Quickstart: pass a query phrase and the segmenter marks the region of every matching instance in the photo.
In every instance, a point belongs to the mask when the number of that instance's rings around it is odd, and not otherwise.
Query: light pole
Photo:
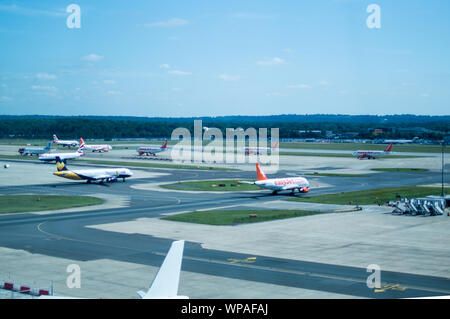
[[[442,168],[441,172],[442,176],[441,177],[442,181],[441,190],[441,195],[443,199],[445,195],[444,192],[444,151],[445,139],[443,139],[442,144]]]

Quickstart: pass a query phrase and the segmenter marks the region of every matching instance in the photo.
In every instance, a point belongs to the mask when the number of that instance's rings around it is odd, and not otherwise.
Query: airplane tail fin
[[[392,143],[390,143],[386,148],[384,151],[387,152],[391,152],[392,148]]]
[[[256,163],[257,177],[258,182],[260,180],[266,180],[268,179],[262,169],[259,163]]]
[[[159,270],[148,291],[147,292],[139,291],[137,292],[140,297],[144,299],[154,299],[177,298],[183,297],[178,295],[178,290],[184,246],[184,240],[172,242],[171,247],[164,260],[162,265]]]
[[[273,148],[277,148],[278,146],[278,141],[277,141],[270,147]]]
[[[167,144],[168,142],[166,139],[164,143],[161,147],[161,149],[166,149],[167,148]]]
[[[56,163],[57,171],[66,171],[68,170],[65,164],[65,161],[63,160],[58,156],[56,158]]]
[[[50,141],[44,149],[46,151],[50,150],[52,142]]]
[[[53,135],[53,141],[54,143],[58,141],[59,140],[56,135]]]
[[[86,146],[86,145],[83,139],[81,137],[80,139],[80,143],[81,141],[78,151],[82,151]]]

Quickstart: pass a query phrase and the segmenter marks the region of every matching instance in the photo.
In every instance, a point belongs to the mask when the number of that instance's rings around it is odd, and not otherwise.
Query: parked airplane
[[[388,139],[384,140],[384,143],[401,144],[406,144],[417,143],[417,142],[419,139],[419,137],[415,137],[412,139],[408,139],[410,140],[404,139]]]
[[[280,191],[287,190],[291,190],[292,195],[296,189],[301,193],[306,193],[310,190],[309,186],[309,182],[306,178],[302,177],[294,177],[282,178],[268,179],[262,169],[259,163],[256,163],[257,181],[253,182],[243,181],[239,181],[242,183],[252,184],[260,187],[272,190],[274,195]]]
[[[56,143],[58,145],[62,145],[64,147],[75,147],[79,145],[78,141],[74,140],[59,140],[57,136],[55,135],[53,135],[53,143]]]
[[[178,291],[184,246],[184,240],[183,240],[173,242],[169,251],[162,265],[147,292],[139,291],[136,293],[143,299],[188,299],[188,296],[179,296]]]
[[[156,153],[162,152],[166,150],[167,150],[167,145],[168,141],[166,139],[164,143],[161,147],[157,148],[147,147],[141,147],[137,148],[137,151],[140,156],[143,155],[151,155],[156,156]]]
[[[353,154],[351,154],[359,159],[367,158],[368,159],[374,159],[381,156],[388,155],[392,153],[392,143],[386,147],[384,151],[361,151],[361,150],[353,152]]]
[[[105,145],[107,144],[99,145],[89,145],[84,142],[83,138],[80,138],[81,145],[80,148],[88,150],[90,150],[93,152],[97,152],[95,151],[102,152],[107,152],[112,149],[111,145]]]
[[[259,147],[244,147],[245,155],[255,154],[257,155],[262,154],[266,154],[272,151],[272,149],[277,148],[278,146],[278,141],[277,141],[270,147],[265,148]]]
[[[21,148],[17,151],[23,156],[28,155],[32,156],[33,155],[37,155],[45,153],[49,151],[50,151],[52,142],[50,142],[52,141],[48,142],[47,146],[43,148]]]
[[[68,159],[75,159],[85,155],[85,154],[80,146],[76,152],[55,153],[46,153],[39,155],[39,160],[48,162],[52,161],[56,161],[58,156],[62,161],[64,161]]]
[[[72,171],[68,170],[64,161],[60,157],[56,157],[56,162],[57,172],[53,172],[54,175],[65,178],[75,180],[86,180],[88,184],[94,181],[100,181],[102,184],[104,181],[109,182],[114,182],[118,180],[116,179],[122,178],[125,183],[125,178],[131,177],[133,174],[129,169],[125,168],[117,168],[95,169],[74,170]]]

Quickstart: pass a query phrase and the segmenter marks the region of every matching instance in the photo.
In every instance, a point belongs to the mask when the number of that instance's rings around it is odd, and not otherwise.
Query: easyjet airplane
[[[309,192],[309,183],[307,179],[303,177],[294,177],[282,178],[268,179],[262,169],[259,163],[256,163],[257,179],[255,182],[241,181],[241,183],[253,184],[263,188],[272,190],[272,194],[277,194],[279,191],[290,190],[292,195],[296,189],[301,193],[305,193]]]
[[[90,150],[93,152],[97,152],[95,151],[102,152],[107,152],[111,149],[112,149],[111,145],[105,145],[107,144],[99,145],[89,145],[84,142],[83,138],[80,138],[81,145],[80,148],[84,150]]]
[[[259,147],[244,147],[245,155],[249,155],[252,153],[258,155],[262,153],[268,153],[272,151],[272,149],[277,148],[278,146],[278,141],[277,141],[270,147],[265,148]]]
[[[351,154],[359,159],[367,158],[368,159],[374,159],[377,157],[383,156],[386,155],[390,155],[392,152],[392,143],[386,147],[384,151],[361,151],[361,150],[353,152],[353,154]]]
[[[166,139],[164,143],[161,147],[157,148],[147,147],[140,147],[136,149],[136,150],[140,156],[143,155],[152,155],[156,156],[156,153],[162,152],[166,150],[167,150],[167,145],[168,141]]]
[[[125,178],[131,177],[133,174],[129,169],[125,168],[117,168],[95,169],[74,170],[72,171],[67,169],[65,162],[59,157],[57,157],[56,162],[57,172],[53,172],[54,175],[65,178],[75,180],[86,180],[88,184],[92,181],[100,181],[102,184],[104,181],[109,182],[115,182],[118,178],[122,178],[125,183]]]

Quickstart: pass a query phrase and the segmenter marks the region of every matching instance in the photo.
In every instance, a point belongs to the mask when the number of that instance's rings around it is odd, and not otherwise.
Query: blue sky
[[[204,1],[200,0],[160,1],[139,0],[129,1],[102,0],[90,1],[22,1],[0,0],[0,114],[111,115],[154,116],[200,116],[334,113],[345,114],[415,114],[448,115],[450,102],[450,1],[400,0],[392,1],[334,0],[282,1],[250,0]],[[68,29],[66,7],[73,3],[81,7],[81,29]],[[381,11],[381,28],[368,28],[366,20],[371,13],[365,12],[369,4],[377,4]]]

